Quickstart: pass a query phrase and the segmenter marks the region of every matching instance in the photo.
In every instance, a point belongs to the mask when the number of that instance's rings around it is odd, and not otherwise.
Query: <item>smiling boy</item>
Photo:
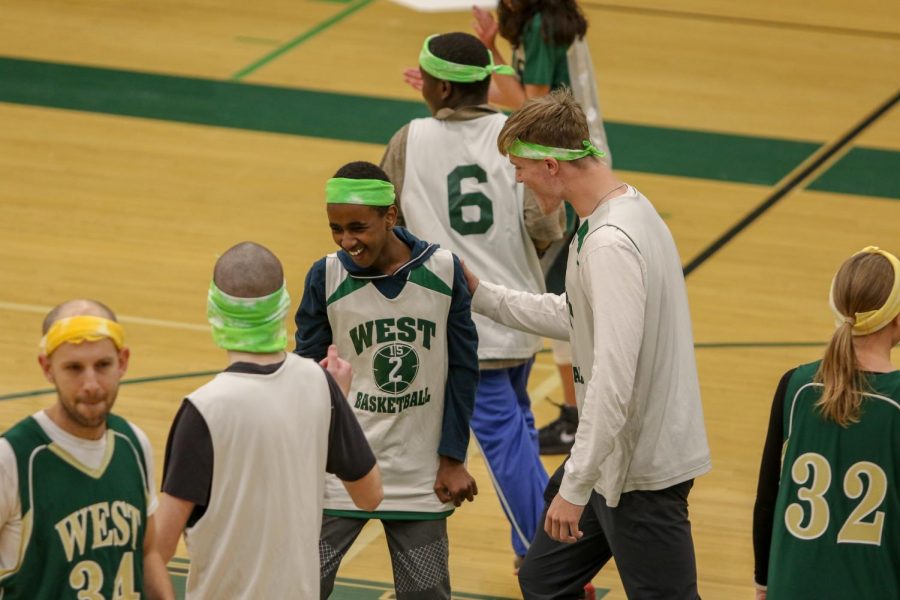
[[[321,539],[321,598],[331,593],[339,563],[369,518],[381,519],[387,536],[398,599],[450,598],[446,517],[465,500],[472,500],[478,489],[464,465],[469,438],[469,426],[478,378],[477,337],[470,310],[470,299],[460,262],[451,252],[416,238],[398,226],[394,189],[386,174],[372,163],[356,162],[343,166],[326,185],[328,222],[339,250],[314,263],[307,276],[303,297],[297,313],[296,354],[320,361],[331,343],[352,366],[354,375],[348,400],[374,451],[383,475],[384,499],[376,512],[357,511],[337,481],[328,481]]]

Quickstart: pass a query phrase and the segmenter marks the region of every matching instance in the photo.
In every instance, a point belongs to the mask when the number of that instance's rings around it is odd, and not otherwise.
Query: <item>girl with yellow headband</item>
[[[790,370],[782,378],[775,395],[761,466],[754,517],[757,599],[868,598],[900,598],[900,493],[900,456],[896,450],[900,434],[900,373],[890,362],[891,349],[900,342],[900,259],[876,247],[867,247],[844,262],[832,281],[829,303],[836,318],[836,329],[821,360]]]

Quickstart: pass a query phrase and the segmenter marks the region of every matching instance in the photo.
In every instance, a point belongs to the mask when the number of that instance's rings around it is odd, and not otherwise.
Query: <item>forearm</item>
[[[157,523],[156,512],[148,518],[143,545],[143,590],[145,597],[149,600],[173,600],[175,596],[170,576],[166,567],[166,562],[159,552],[157,540]]]
[[[569,330],[565,296],[553,294],[536,294],[509,289],[498,285],[481,281],[473,297],[472,310],[477,313],[482,314],[504,325],[533,334],[565,341],[569,341]]]

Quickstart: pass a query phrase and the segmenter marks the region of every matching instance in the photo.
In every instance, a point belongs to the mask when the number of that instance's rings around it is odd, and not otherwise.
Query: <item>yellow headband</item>
[[[48,356],[64,343],[78,344],[87,341],[98,341],[104,338],[109,338],[120,351],[124,345],[124,331],[119,323],[105,318],[93,316],[74,316],[61,319],[53,323],[46,335],[42,338],[40,346],[42,353]]]
[[[833,278],[829,299],[830,307],[836,318],[838,325],[847,322],[852,324],[852,336],[860,336],[875,333],[884,327],[900,314],[900,260],[892,254],[874,246],[870,246],[865,248],[857,254],[878,254],[885,257],[890,263],[894,272],[894,279],[892,289],[885,303],[879,309],[855,314],[855,319],[841,314],[836,307],[834,301],[834,280]]]

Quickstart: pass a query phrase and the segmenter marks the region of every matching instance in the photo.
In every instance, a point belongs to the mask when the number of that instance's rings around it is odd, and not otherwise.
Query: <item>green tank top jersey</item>
[[[4,435],[11,445],[17,459],[19,487],[22,510],[22,546],[18,567],[0,574],[0,599],[9,600],[139,600],[143,586],[143,544],[147,515],[146,465],[140,443],[129,424],[122,418],[110,415],[108,421],[106,456],[96,471],[86,467],[52,441],[33,417],[23,420]]]
[[[869,390],[863,400],[859,422],[845,428],[825,419],[814,405],[821,395],[822,386],[812,381],[818,366],[818,362],[799,367],[790,379],[784,401],[784,443],[780,482],[776,505],[769,565],[768,600],[839,599],[854,600],[900,598],[900,496],[897,488],[900,478],[897,443],[900,438],[900,371],[868,375]]]

